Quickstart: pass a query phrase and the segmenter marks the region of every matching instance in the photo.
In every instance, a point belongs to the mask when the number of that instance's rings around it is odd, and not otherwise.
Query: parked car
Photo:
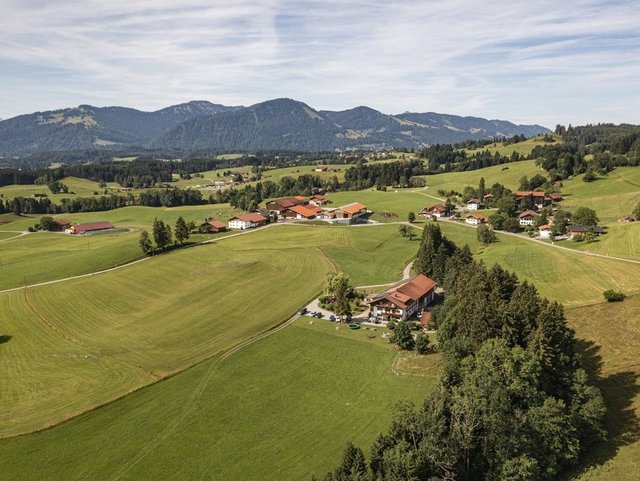
[[[328,319],[330,320],[328,321],[334,322],[336,319],[334,315],[332,314],[331,314]]]
[[[308,309],[305,307],[306,308],[302,308],[299,312],[300,315],[304,315],[308,313]]]

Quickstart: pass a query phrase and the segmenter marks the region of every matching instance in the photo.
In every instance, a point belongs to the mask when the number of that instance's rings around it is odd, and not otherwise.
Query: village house
[[[326,201],[326,197],[323,195],[318,194],[311,196],[309,199],[309,204],[317,206],[323,206]]]
[[[231,218],[228,222],[228,229],[238,229],[243,230],[258,227],[266,224],[268,220],[266,217],[259,213],[248,213]]]
[[[481,214],[476,213],[474,214],[470,214],[465,217],[465,223],[476,226],[488,222],[488,218]]]
[[[546,224],[545,225],[541,225],[539,228],[539,237],[542,239],[547,239],[551,238],[552,228],[550,225]]]
[[[410,279],[399,283],[382,293],[368,298],[364,301],[370,306],[370,316],[381,322],[392,320],[402,321],[407,319],[421,311],[433,301],[437,284],[435,281],[421,274]]]
[[[426,207],[419,212],[419,215],[426,217],[434,217],[439,218],[449,216],[450,213],[448,208],[442,204],[436,204],[430,207]]]
[[[480,208],[481,204],[480,199],[476,198],[471,198],[466,204],[467,209],[473,211],[477,210]]]
[[[559,193],[552,193],[547,197],[553,202],[558,202],[563,200],[563,198],[561,194]]]
[[[600,226],[591,226],[579,225],[570,225],[566,227],[566,231],[568,238],[574,240],[578,236],[583,236],[591,232],[596,235],[600,235],[604,234],[604,229]]]
[[[101,221],[100,222],[82,223],[73,224],[67,227],[64,232],[68,234],[81,235],[94,232],[107,230],[116,228],[109,222]]]
[[[539,210],[551,203],[551,197],[546,196],[544,192],[534,191],[516,191],[514,194],[518,203],[526,199],[531,199],[531,202],[534,207]]]
[[[494,195],[490,193],[485,195],[484,194],[482,201],[483,199],[483,203],[485,203],[485,204],[493,201],[494,197]]]
[[[200,232],[207,232],[214,233],[223,232],[227,230],[227,226],[223,222],[216,220],[211,220],[204,223],[200,225]]]
[[[518,215],[518,217],[519,225],[525,227],[534,225],[535,221],[535,220],[538,215],[537,213],[531,210],[528,210]]]

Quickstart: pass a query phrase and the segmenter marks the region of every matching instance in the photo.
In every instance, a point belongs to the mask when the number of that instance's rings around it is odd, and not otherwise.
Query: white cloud
[[[115,104],[152,109],[195,98],[230,104],[248,104],[280,96],[294,97],[320,109],[340,109],[365,104],[387,112],[436,111],[542,123],[600,121],[637,121],[640,103],[635,86],[640,73],[640,10],[633,0],[612,5],[591,1],[490,2],[481,6],[472,0],[452,1],[225,1],[84,1],[29,2],[0,0],[0,78],[4,94],[0,100],[0,116],[5,117],[19,113],[82,103]]]

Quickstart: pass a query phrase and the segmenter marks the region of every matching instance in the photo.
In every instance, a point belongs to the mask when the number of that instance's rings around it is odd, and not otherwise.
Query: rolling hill
[[[368,107],[362,106],[343,111],[318,111],[301,102],[289,99],[274,99],[247,107],[230,107],[203,101],[194,101],[151,112],[146,112],[123,107],[98,107],[83,105],[73,108],[23,115],[0,122],[0,156],[22,156],[51,151],[98,149],[114,149],[137,146],[189,151],[204,150],[237,150],[288,149],[300,151],[323,151],[348,148],[369,149],[396,148],[412,148],[435,143],[453,143],[471,139],[483,139],[520,134],[529,136],[550,132],[540,125],[518,125],[505,121],[431,113],[407,113],[399,115],[388,115]]]

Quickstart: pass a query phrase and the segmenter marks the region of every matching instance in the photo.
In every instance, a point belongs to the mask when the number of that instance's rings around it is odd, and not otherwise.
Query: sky
[[[560,1],[382,0],[299,0],[171,0],[0,0],[0,119],[31,112],[88,104],[99,106],[120,105],[148,111],[191,100],[206,100],[227,105],[249,105],[274,98],[286,97],[300,100],[319,110],[339,110],[365,105],[390,114],[428,111],[502,119],[548,126],[605,122],[640,123],[640,1]]]

